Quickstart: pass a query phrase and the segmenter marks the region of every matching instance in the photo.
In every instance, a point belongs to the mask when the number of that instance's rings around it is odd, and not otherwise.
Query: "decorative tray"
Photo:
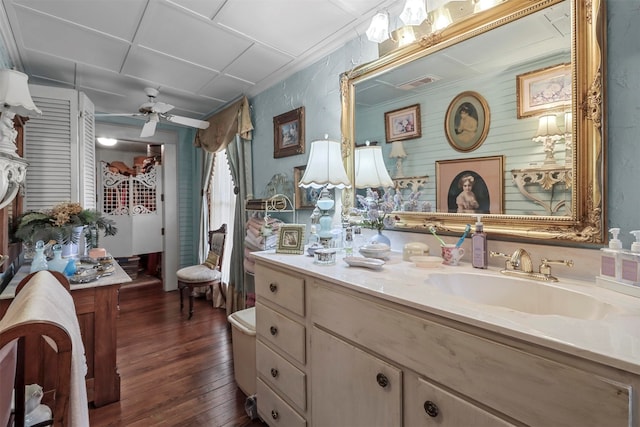
[[[344,261],[350,266],[355,267],[360,267],[369,268],[375,270],[380,270],[385,263],[382,259],[359,257],[352,256],[348,257],[343,257]]]
[[[88,270],[79,269],[76,273],[68,278],[71,284],[83,284],[92,282],[102,277],[96,269],[86,269]]]

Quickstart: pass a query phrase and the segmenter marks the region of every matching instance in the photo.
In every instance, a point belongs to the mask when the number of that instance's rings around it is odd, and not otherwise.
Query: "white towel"
[[[89,427],[88,403],[85,379],[87,371],[86,358],[78,321],[72,296],[57,280],[49,271],[39,271],[18,294],[10,305],[5,315],[0,321],[0,332],[14,325],[30,321],[50,321],[66,329],[70,336],[72,344],[70,390],[69,408],[70,420],[69,424],[75,427]]]

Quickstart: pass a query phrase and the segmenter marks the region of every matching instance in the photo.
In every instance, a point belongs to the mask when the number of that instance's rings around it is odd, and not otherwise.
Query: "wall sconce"
[[[394,176],[397,178],[404,177],[403,166],[403,160],[407,155],[403,147],[403,141],[393,141],[392,144],[391,151],[389,155],[390,158],[396,158],[396,172]]]
[[[25,74],[11,69],[1,69],[0,74],[0,103],[1,107],[0,126],[0,209],[5,207],[15,198],[25,179],[27,164],[17,153],[16,138],[18,133],[14,126],[14,118],[16,114],[23,116],[31,116],[34,112],[41,114],[40,110],[34,104],[29,91],[27,82],[29,77]]]
[[[311,142],[311,147],[308,161],[305,172],[298,185],[303,188],[310,188],[322,189],[318,200],[316,203],[316,209],[320,210],[322,214],[319,220],[320,230],[317,232],[322,244],[327,247],[332,237],[331,229],[332,219],[328,212],[335,206],[335,201],[331,198],[328,190],[334,188],[342,189],[352,187],[344,168],[340,142],[328,140],[328,135],[325,134],[323,140],[316,140]]]
[[[557,123],[556,114],[541,116],[539,120],[538,128],[535,135],[532,139],[535,142],[542,142],[545,155],[544,166],[554,167],[557,166],[554,156],[554,150],[556,141],[564,138],[564,133],[558,128]]]
[[[425,6],[424,0],[407,0],[403,10],[399,17],[405,25],[420,25],[427,17],[427,12]]]
[[[390,38],[389,31],[389,17],[387,13],[383,12],[378,12],[373,18],[371,23],[369,27],[366,32],[368,40],[376,43],[380,43]]]

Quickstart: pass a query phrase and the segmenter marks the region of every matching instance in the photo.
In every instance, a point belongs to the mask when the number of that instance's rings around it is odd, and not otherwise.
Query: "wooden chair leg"
[[[193,289],[189,287],[188,290],[189,288],[189,315],[188,319],[190,320],[193,314],[194,296],[194,289]]]
[[[180,300],[180,311],[182,311],[183,307],[183,298],[184,286],[181,286],[179,283],[178,288]]]

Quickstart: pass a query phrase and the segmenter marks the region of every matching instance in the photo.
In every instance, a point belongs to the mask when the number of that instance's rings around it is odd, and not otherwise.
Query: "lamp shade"
[[[309,158],[304,174],[299,183],[300,187],[306,188],[310,187],[315,188],[325,187],[342,189],[352,187],[344,168],[340,143],[335,141],[328,140],[325,134],[325,139],[312,141]]]
[[[373,17],[370,25],[366,32],[368,40],[373,42],[380,43],[388,39],[389,39],[389,18],[387,14],[382,12],[379,12]]]
[[[2,69],[0,72],[0,104],[7,105],[11,107],[12,112],[21,116],[31,116],[34,112],[42,114],[40,110],[35,105],[31,97],[28,86],[28,75],[11,69]]]
[[[366,188],[393,187],[394,184],[385,166],[382,154],[382,150],[380,146],[364,146],[356,148],[355,153],[355,182],[356,188]]]
[[[427,15],[424,0],[407,0],[403,10],[399,17],[403,21],[405,25],[419,25],[426,19]]]
[[[556,141],[562,138],[564,134],[560,130],[557,125],[556,115],[546,115],[539,118],[538,128],[534,137],[532,140],[535,142],[544,142],[548,140]]]
[[[403,146],[403,141],[393,141],[392,144],[391,153],[390,151],[389,157],[394,158],[403,158],[407,156]]]

